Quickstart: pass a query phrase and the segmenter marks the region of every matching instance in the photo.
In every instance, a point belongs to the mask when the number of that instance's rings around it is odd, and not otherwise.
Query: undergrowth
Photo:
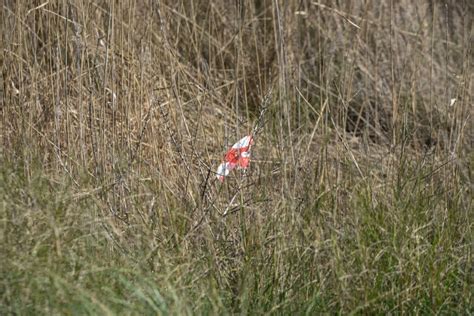
[[[473,314],[473,287],[472,122],[472,47],[474,7],[469,1],[282,1],[182,1],[4,1],[0,15],[0,71],[0,314],[308,314]],[[234,170],[221,184],[214,173],[226,149],[253,129],[259,123],[249,171]]]

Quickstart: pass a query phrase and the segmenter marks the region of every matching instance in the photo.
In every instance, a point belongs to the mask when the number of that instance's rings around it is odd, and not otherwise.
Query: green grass
[[[404,183],[386,183],[387,194],[379,195],[365,183],[346,188],[347,204],[342,213],[337,207],[338,190],[329,190],[326,194],[306,205],[282,204],[273,214],[263,207],[258,215],[242,206],[233,222],[227,222],[219,238],[206,231],[196,244],[185,239],[182,232],[171,223],[167,229],[151,229],[148,222],[120,225],[113,216],[104,214],[104,205],[94,196],[75,197],[74,189],[66,179],[49,177],[38,165],[33,165],[27,178],[24,168],[4,162],[1,169],[0,190],[0,215],[2,219],[1,313],[36,314],[205,314],[247,313],[308,314],[333,312],[376,313],[399,312],[465,314],[472,311],[472,210],[453,192],[440,183],[430,184],[428,179],[411,178]],[[220,240],[233,234],[225,229],[236,230],[232,240]],[[141,205],[135,204],[130,212],[137,212]],[[172,209],[178,217],[183,209]],[[441,194],[435,190],[450,190]],[[262,221],[251,218],[262,217]]]

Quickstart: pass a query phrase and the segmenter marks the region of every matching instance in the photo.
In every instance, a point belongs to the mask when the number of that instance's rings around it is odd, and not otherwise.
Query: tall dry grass
[[[1,118],[0,178],[1,250],[0,312],[5,313],[122,313],[126,314],[265,313],[472,313],[472,200],[473,126],[472,122],[474,6],[470,1],[247,1],[4,1],[0,12],[1,46],[0,108]],[[247,174],[236,172],[220,185],[213,174],[226,148],[252,129],[265,102],[268,107],[261,132],[256,137],[251,168]]]

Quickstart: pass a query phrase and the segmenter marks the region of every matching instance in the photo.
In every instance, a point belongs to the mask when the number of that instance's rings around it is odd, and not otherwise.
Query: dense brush
[[[285,1],[281,0],[197,1],[20,1],[4,0],[0,12],[0,314],[317,314],[321,313],[402,314],[468,314],[473,312],[473,235],[472,174],[474,158],[472,138],[474,4],[470,1]],[[259,123],[248,172],[235,171],[221,183],[214,175],[226,149],[253,129]]]

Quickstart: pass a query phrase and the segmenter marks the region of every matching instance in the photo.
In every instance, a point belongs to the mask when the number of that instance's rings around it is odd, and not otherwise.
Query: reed
[[[328,313],[381,314],[392,313],[435,314],[468,314],[472,312],[473,275],[472,266],[472,171],[474,159],[472,135],[474,5],[469,1],[317,1],[243,0],[230,4],[226,1],[4,1],[0,13],[0,116],[0,250],[0,314],[313,314]],[[249,172],[235,172],[221,184],[213,175],[227,147],[250,132],[260,121]]]

